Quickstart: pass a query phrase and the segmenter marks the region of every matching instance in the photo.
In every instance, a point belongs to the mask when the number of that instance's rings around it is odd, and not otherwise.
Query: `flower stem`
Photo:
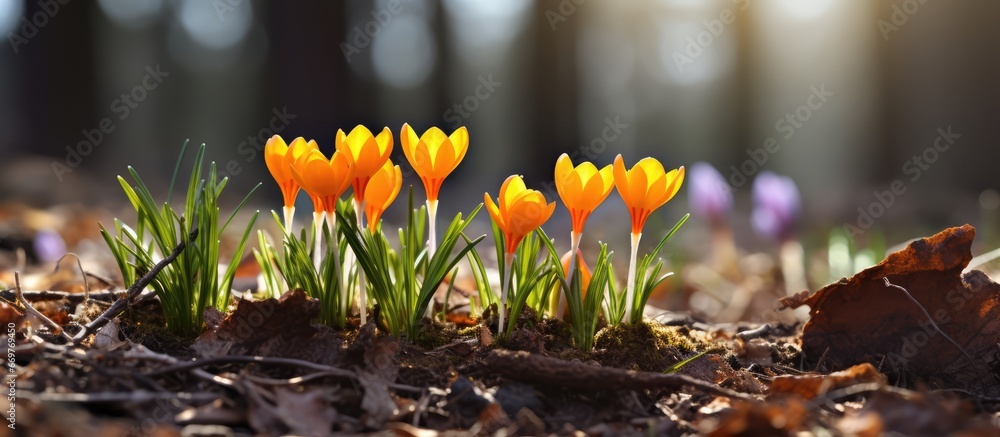
[[[339,239],[337,233],[336,213],[333,210],[326,213],[327,219],[326,224],[332,239],[329,243],[329,247],[332,251],[334,267],[338,269],[334,274],[339,274],[343,267],[340,260],[340,254]],[[340,310],[337,324],[341,323],[340,320],[346,320],[346,316],[348,311],[347,292],[346,283],[341,282],[341,276],[335,276],[338,283],[336,289],[339,298]]]
[[[292,228],[294,216],[295,206],[283,206],[284,221],[284,225],[285,229],[287,235],[293,235],[294,233]]]
[[[505,270],[508,274],[508,281],[503,284],[503,278],[501,278],[501,287],[502,289],[500,302],[498,304],[499,323],[497,333],[498,337],[504,335],[504,319],[506,308],[507,297],[513,281],[513,277],[512,266],[514,253],[506,253],[504,260]]]
[[[631,323],[634,304],[635,293],[636,265],[638,248],[641,237],[641,233],[631,233],[631,249],[627,283],[626,292],[626,308],[625,319],[626,323]]]
[[[324,215],[322,211],[313,211],[313,218],[314,233],[313,242],[313,261],[315,269],[319,272],[322,257],[321,254],[321,243],[324,220]]]
[[[429,242],[428,255],[429,260],[435,253],[437,249],[436,220],[438,200],[428,200],[426,202],[428,209]]]
[[[359,302],[360,322],[363,327],[366,323],[367,315],[367,298],[366,293],[365,278],[363,269],[358,269]],[[363,221],[364,204],[361,202],[354,201],[358,227],[360,232],[364,232]],[[356,260],[352,259],[352,271],[356,266]]]
[[[578,263],[577,254],[582,237],[582,233],[571,231],[571,246],[570,253],[571,258],[570,267],[566,274],[568,279],[571,281],[575,272],[578,267]],[[560,292],[555,317],[560,318],[564,315],[567,303],[566,292]]]
[[[430,261],[433,257],[437,248],[436,225],[436,220],[438,201],[428,199],[426,202],[428,213],[429,243],[427,257],[427,262],[430,263]],[[434,301],[433,296],[426,309],[426,317],[433,319]]]

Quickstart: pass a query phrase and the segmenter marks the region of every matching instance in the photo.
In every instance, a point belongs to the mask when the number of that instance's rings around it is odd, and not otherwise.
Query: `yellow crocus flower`
[[[637,252],[642,230],[646,221],[653,211],[672,199],[679,190],[683,182],[685,170],[683,166],[667,172],[658,160],[648,157],[641,160],[630,169],[626,170],[622,156],[618,155],[614,162],[614,174],[616,188],[628,208],[631,219],[631,253],[626,291],[626,320],[631,320],[635,286]]]
[[[504,261],[507,273],[511,271],[514,253],[525,236],[539,227],[550,218],[555,208],[555,202],[547,203],[544,195],[539,191],[526,188],[522,178],[517,175],[512,175],[505,180],[501,187],[497,203],[492,199],[489,193],[484,193],[485,205],[492,219],[504,235],[505,243],[505,257]],[[500,304],[498,306],[499,323],[498,332],[502,332],[507,298],[511,280],[502,287]]]
[[[291,172],[291,167],[296,160],[310,151],[318,148],[315,142],[308,142],[302,137],[295,138],[290,146],[278,135],[274,135],[266,142],[264,150],[265,163],[269,171],[281,189],[284,204],[283,208],[286,231],[292,233],[292,222],[294,214],[294,205],[295,199],[301,187],[295,180]]]
[[[368,218],[368,227],[370,231],[374,232],[383,214],[399,194],[402,184],[402,177],[399,165],[393,165],[391,161],[386,161],[383,167],[371,177],[366,189],[365,196],[365,213]]]

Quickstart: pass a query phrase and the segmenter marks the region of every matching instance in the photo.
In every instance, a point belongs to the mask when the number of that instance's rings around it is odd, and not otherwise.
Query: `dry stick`
[[[86,300],[84,296],[79,293],[75,293],[62,291],[42,290],[27,290],[21,292],[25,299],[32,301],[47,301],[64,299],[73,304],[79,304]],[[89,297],[90,300],[109,301],[113,300],[119,295],[115,292],[108,290],[91,293]],[[15,290],[0,290],[0,299],[12,301],[17,299],[17,294]]]
[[[514,352],[494,349],[485,359],[485,363],[490,369],[506,378],[520,381],[574,389],[599,390],[633,390],[667,388],[694,387],[708,393],[753,402],[757,401],[756,397],[683,375],[631,371],[622,369],[601,367],[523,352]]]
[[[128,351],[125,355],[126,358],[137,359],[150,359],[168,363],[172,365],[177,365],[181,361],[171,356],[154,352],[138,344],[134,350]],[[235,380],[212,374],[200,368],[193,368],[190,372],[197,377],[206,381],[211,382],[229,388],[236,388]],[[144,376],[150,376],[149,374]]]
[[[197,361],[182,362],[170,367],[146,373],[145,376],[154,376],[190,370],[212,365],[238,363],[253,363],[299,367],[317,371],[317,373],[286,379],[274,379],[257,377],[249,378],[255,382],[267,385],[291,385],[326,376],[342,377],[355,380],[359,377],[355,372],[348,370],[303,360],[288,358],[241,355],[234,355],[211,358]],[[403,391],[422,392],[422,388],[403,384],[389,383],[388,387]]]
[[[166,400],[211,401],[221,398],[223,394],[202,392],[180,392],[176,393],[172,392],[162,393],[141,391],[125,392],[79,393],[55,393],[49,392],[35,393],[18,391],[18,396],[27,399],[43,402],[101,403],[110,402],[146,402],[156,400]]]
[[[18,301],[24,306],[26,311],[37,317],[43,322],[53,328],[55,332],[67,340],[71,340],[71,336],[67,335],[60,325],[56,323],[40,312],[32,307],[30,303],[25,299],[21,291],[19,276],[19,272],[15,271],[14,273],[15,279],[15,290]]]
[[[160,271],[176,259],[185,248],[189,242],[193,242],[197,236],[199,230],[195,229],[190,232],[187,241],[181,241],[174,249],[171,254],[156,264],[143,276],[130,286],[126,293],[125,297],[117,301],[97,318],[90,323],[84,326],[82,330],[75,336],[72,339],[73,344],[78,344],[98,329],[104,326],[113,318],[123,312],[131,300],[138,296],[143,290],[156,276]]]
[[[54,273],[58,272],[62,261],[68,256],[72,256],[76,259],[76,263],[81,275],[81,279],[82,279],[84,283],[85,293],[85,300],[89,299],[90,291],[89,283],[87,280],[87,273],[83,268],[81,259],[76,253],[72,252],[67,252],[61,257],[57,260],[53,272]]]
[[[887,276],[884,280],[887,287],[895,288],[903,292],[911,302],[915,304],[923,313],[927,319],[938,333],[939,333],[964,355],[969,362],[976,373],[982,387],[984,396],[986,393],[986,389],[985,382],[976,364],[976,361],[967,353],[965,349],[940,329],[929,313],[904,287],[889,283],[890,282]]]

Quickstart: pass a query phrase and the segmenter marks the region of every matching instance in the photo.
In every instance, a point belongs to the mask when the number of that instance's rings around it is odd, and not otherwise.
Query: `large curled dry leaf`
[[[998,342],[1000,338],[1000,287],[979,270],[962,273],[972,258],[971,247],[975,232],[973,226],[965,225],[943,231],[931,237],[914,241],[901,251],[890,254],[882,262],[855,275],[824,287],[802,303],[810,307],[810,319],[803,328],[802,343],[807,362],[827,368],[842,369],[865,361],[880,367],[881,372],[894,372],[910,384],[917,378],[933,388],[957,388],[992,396],[1000,396],[1000,382],[991,370],[997,365]],[[939,333],[920,307],[924,307],[939,328],[959,345],[961,349]],[[893,284],[905,288],[921,306],[911,301],[903,290],[886,286],[886,278]]]

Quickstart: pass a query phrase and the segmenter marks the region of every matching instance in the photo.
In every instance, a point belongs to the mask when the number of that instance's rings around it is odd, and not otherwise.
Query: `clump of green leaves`
[[[380,227],[373,232],[367,228],[361,229],[344,214],[340,213],[345,241],[350,245],[364,274],[363,284],[378,303],[381,310],[379,315],[391,334],[411,339],[416,338],[417,331],[434,294],[446,276],[486,235],[470,240],[463,235],[465,229],[481,208],[482,204],[475,208],[466,219],[460,212],[455,216],[443,236],[436,252],[428,259],[423,237],[426,220],[424,210],[413,208],[413,193],[411,188],[409,199],[409,212],[407,226],[399,230],[400,250],[394,250]],[[460,238],[465,240],[465,245],[453,255]]]
[[[566,295],[566,301],[570,316],[571,331],[575,346],[582,351],[590,352],[593,348],[597,326],[605,299],[605,293],[612,276],[612,263],[613,253],[609,253],[606,244],[600,244],[600,250],[590,282],[584,287],[581,271],[576,259],[571,260],[571,277],[569,283],[561,281],[562,290]],[[566,276],[562,272],[561,262],[558,266],[560,277]]]
[[[336,328],[344,328],[353,300],[353,282],[346,283],[357,276],[345,276],[342,261],[345,257],[346,246],[341,242],[339,220],[323,228],[320,235],[314,231],[311,240],[304,228],[298,236],[288,234],[277,214],[272,212],[283,237],[283,250],[279,253],[267,239],[264,231],[258,229],[258,248],[253,249],[253,253],[261,269],[266,287],[274,297],[289,289],[301,288],[310,296],[320,300],[320,322]],[[319,264],[313,264],[312,250],[320,250],[323,255]],[[337,209],[347,214],[349,209],[346,203],[340,202]],[[312,239],[318,239],[323,242],[322,248],[314,244]]]
[[[561,263],[558,255],[544,231],[539,228],[524,238],[515,252],[513,262],[511,266],[508,301],[510,310],[509,316],[503,329],[502,336],[507,337],[514,329],[521,313],[526,304],[537,311],[541,315],[549,305],[549,297],[552,290],[560,281]],[[505,244],[502,235],[496,244],[501,248]],[[543,254],[541,250],[543,242],[548,250]],[[501,278],[505,277],[504,267],[501,267]]]
[[[137,220],[134,227],[127,226],[118,219],[114,219],[114,235],[101,224],[101,234],[112,252],[125,283],[130,284],[152,268],[158,259],[162,258],[193,233],[197,235],[174,262],[166,266],[150,283],[150,287],[160,299],[169,330],[181,336],[194,336],[201,332],[203,324],[202,316],[205,308],[211,306],[224,311],[228,306],[232,281],[258,213],[253,215],[231,257],[233,261],[220,273],[220,237],[256,188],[251,191],[221,227],[219,221],[219,200],[229,178],[218,179],[215,162],[210,163],[207,178],[203,176],[204,144],[198,148],[193,165],[183,208],[178,214],[170,204],[170,194],[164,204],[157,203],[135,169],[130,166],[128,170],[135,186],[119,175],[118,180],[131,204],[137,212]],[[171,193],[187,145],[186,141],[180,153],[171,184]]]

